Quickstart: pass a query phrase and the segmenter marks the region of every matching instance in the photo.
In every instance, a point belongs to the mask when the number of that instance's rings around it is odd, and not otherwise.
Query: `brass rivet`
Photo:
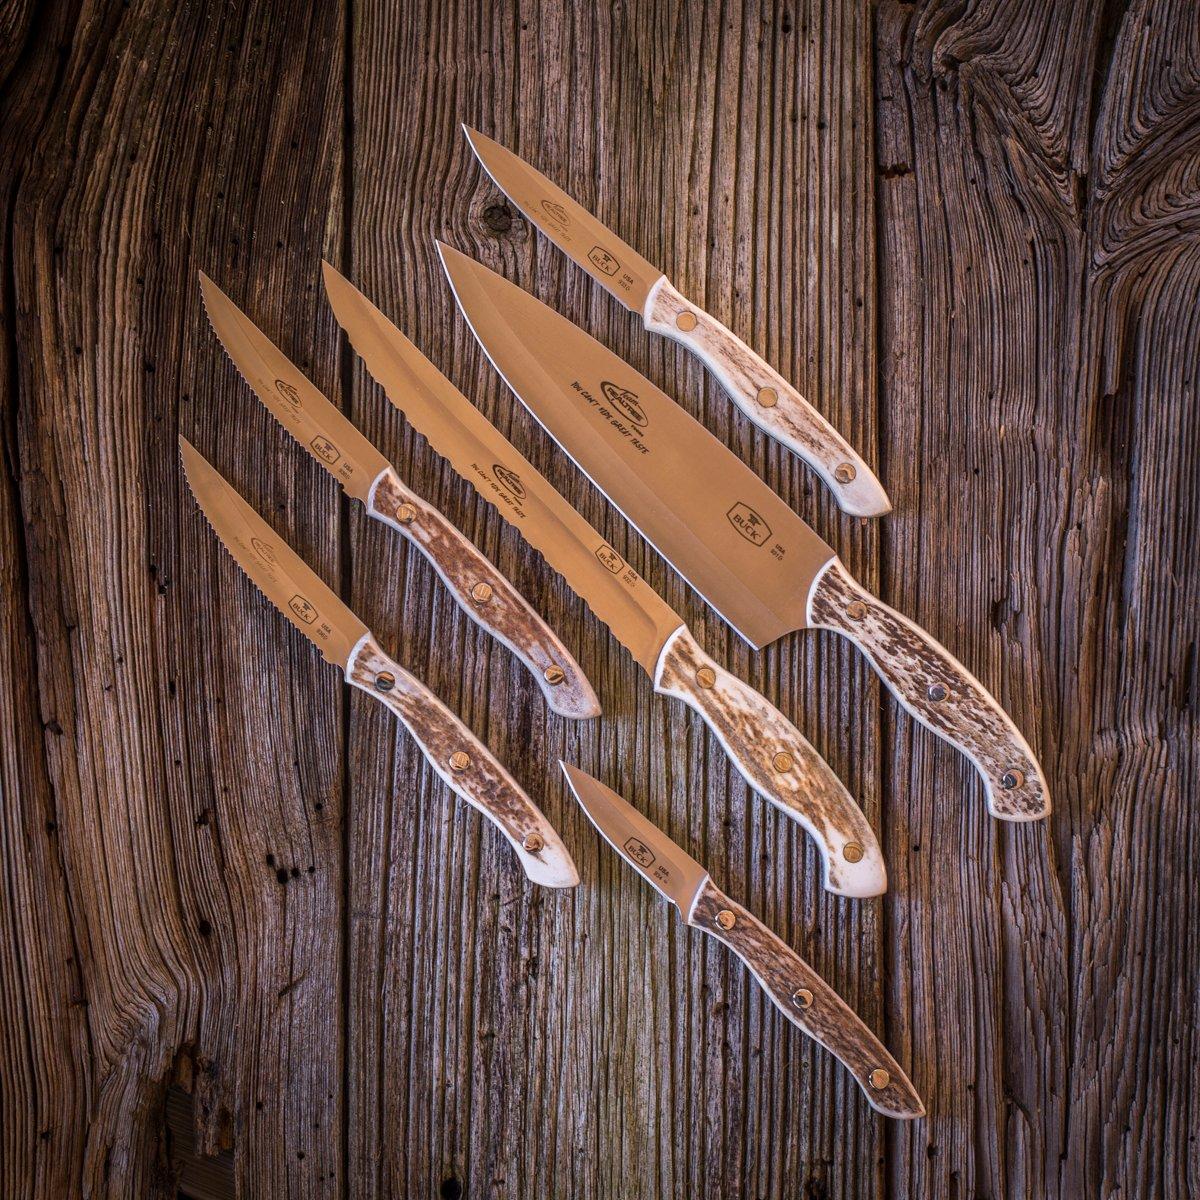
[[[863,601],[855,600],[848,605],[846,611],[847,615],[852,619],[857,621],[863,619],[867,614],[867,606]]]
[[[562,668],[556,665],[552,665],[544,671],[543,676],[546,682],[552,685],[557,685],[563,682],[565,678],[565,673]]]
[[[869,1077],[870,1085],[877,1090],[881,1090],[887,1087],[890,1082],[890,1073],[886,1070],[881,1068],[877,1068],[871,1072]]]
[[[524,849],[531,854],[535,854],[541,851],[544,847],[544,840],[541,835],[535,832],[526,836],[522,844]]]
[[[465,771],[471,765],[471,759],[469,755],[462,751],[456,751],[449,757],[449,764],[452,770],[459,772]]]
[[[934,684],[927,689],[927,696],[930,701],[939,702],[945,699],[948,693],[946,687],[941,684]]]
[[[834,473],[835,479],[842,484],[847,484],[853,481],[856,477],[856,470],[852,463],[844,462],[836,467]]]
[[[1006,771],[1001,780],[1001,785],[1006,790],[1013,790],[1024,785],[1025,781],[1025,776],[1023,772],[1017,769]]]
[[[376,689],[382,692],[389,692],[395,687],[396,681],[395,677],[390,673],[385,672],[377,675],[374,681],[374,685]]]
[[[493,594],[493,588],[487,582],[478,582],[471,588],[471,595],[474,600],[480,603],[484,603],[488,601]]]
[[[715,670],[709,667],[701,667],[696,673],[696,681],[701,688],[710,689],[715,685],[716,679],[716,674]]]
[[[736,922],[736,918],[734,913],[726,908],[716,913],[715,922],[721,929],[726,930],[732,929]]]
[[[682,311],[676,317],[675,322],[677,326],[681,331],[688,332],[694,329],[697,324],[697,319],[694,313],[687,311]]]
[[[770,408],[775,406],[778,401],[778,395],[775,389],[770,387],[762,387],[757,393],[756,398],[759,405],[765,408]]]
[[[772,765],[777,772],[785,772],[791,770],[794,764],[793,756],[787,752],[782,751],[775,754],[772,760]]]
[[[805,988],[800,988],[793,993],[792,998],[793,1003],[798,1007],[803,1008],[807,1008],[811,1006],[813,1002],[813,995],[811,991]]]
[[[415,520],[417,513],[416,509],[412,504],[404,503],[399,506],[397,513],[397,517],[400,522],[404,524],[408,524]]]
[[[860,862],[864,856],[864,851],[861,845],[855,842],[847,842],[843,849],[843,857],[852,864]]]

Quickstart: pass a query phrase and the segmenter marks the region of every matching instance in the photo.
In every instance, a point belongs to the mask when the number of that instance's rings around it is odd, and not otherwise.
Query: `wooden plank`
[[[851,1080],[780,1017],[729,955],[693,934],[605,849],[565,795],[552,763],[562,755],[619,788],[707,861],[716,878],[801,948],[875,1026],[881,1026],[877,906],[832,902],[821,892],[815,855],[785,819],[749,797],[715,743],[679,704],[658,701],[630,659],[559,579],[404,426],[355,362],[351,410],[418,491],[443,507],[512,576],[578,653],[607,707],[603,723],[578,728],[554,719],[512,660],[462,619],[421,560],[403,553],[395,536],[352,521],[353,600],[387,645],[471,721],[543,804],[577,854],[584,883],[573,897],[531,893],[494,835],[443,790],[370,706],[354,705],[351,879],[350,1161],[366,1165],[350,1186],[355,1195],[571,1195],[683,1194],[864,1196],[875,1191],[884,1139]],[[873,458],[875,422],[869,106],[869,25],[864,5],[809,3],[787,11],[752,5],[440,5],[421,21],[397,21],[392,5],[365,4],[354,11],[351,243],[342,265],[694,625],[710,649],[798,719],[872,811],[878,806],[877,691],[851,653],[811,636],[754,657],[588,488],[501,387],[453,309],[430,239],[442,235],[577,319],[685,403],[846,548],[849,561],[870,582],[876,532],[841,519],[797,462],[755,432],[680,349],[655,339],[531,230],[482,174],[458,128],[466,120],[528,156],[793,377]]]
[[[895,1193],[928,1196],[1189,1195],[1196,1180],[1195,1099],[1185,1080],[1196,1072],[1196,822],[1189,820],[1196,747],[1193,654],[1200,576],[1185,546],[1195,521],[1196,473],[1183,463],[1198,438],[1196,284],[1200,198],[1194,185],[1196,60],[1183,49],[1195,26],[1182,5],[1136,4],[1104,21],[1098,5],[983,6],[883,4],[877,12],[877,67],[882,407],[889,482],[906,501],[888,523],[885,547],[890,593],[972,663],[1039,745],[1058,806],[1049,828],[1002,830],[943,800],[964,790],[960,772],[919,742],[897,754],[891,772],[912,786],[906,828],[891,828],[899,885],[892,903],[898,1006],[909,1009],[933,1115],[923,1126],[897,1132],[889,1174]]]
[[[204,265],[298,353],[320,379],[335,368],[328,316],[317,307],[316,258],[336,238],[339,184],[342,19],[333,6],[295,11],[146,3],[75,12],[65,4],[31,18],[20,57],[23,104],[6,111],[7,329],[12,359],[6,405],[5,519],[24,593],[6,606],[8,667],[25,688],[6,740],[6,919],[26,970],[25,1062],[40,1075],[23,1086],[31,1117],[4,1103],[17,1149],[0,1164],[3,1194],[173,1195],[161,1140],[166,1083],[180,1076],[194,1092],[200,1144],[210,1151],[234,1141],[244,1194],[326,1194],[342,1175],[339,1023],[341,971],[341,684],[250,589],[218,547],[182,484],[174,439],[182,428],[334,579],[339,567],[339,508],[332,488],[315,486],[225,361],[203,318],[194,272]],[[59,1010],[32,1007],[57,983]]]

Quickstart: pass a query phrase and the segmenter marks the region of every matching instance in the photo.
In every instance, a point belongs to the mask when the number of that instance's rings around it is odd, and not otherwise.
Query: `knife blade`
[[[211,325],[236,368],[271,414],[348,493],[365,504],[368,514],[398,531],[428,558],[459,607],[474,621],[513,652],[532,673],[552,710],[575,719],[597,716],[601,708],[590,683],[565,646],[510,582],[446,517],[407,488],[386,458],[297,368],[204,272],[200,272],[201,290]]]
[[[809,832],[821,852],[825,888],[849,896],[875,895],[886,889],[886,873],[878,843],[868,822],[834,773],[793,725],[761,696],[707,656],[677,615],[602,537],[356,287],[326,263],[325,286],[335,315],[370,371],[415,429],[545,557],[649,674],[658,692],[682,699],[709,724],[737,769],[755,791],[782,809]]]
[[[344,604],[186,439],[180,436],[179,445],[188,486],[220,542],[263,595],[357,687],[388,707],[412,735],[433,769],[448,787],[491,820],[511,844],[529,878],[544,887],[574,887],[579,879],[572,859],[552,825],[490,752],[428,688],[383,652],[364,623]]]
[[[872,1107],[891,1118],[912,1119],[924,1115],[924,1106],[909,1079],[884,1046],[821,976],[761,922],[717,888],[705,868],[618,794],[578,768],[561,762],[568,786],[599,833],[647,882],[678,908],[686,923],[717,938],[740,957],[787,1019],[837,1057],[849,1069]]]
[[[991,815],[1013,821],[1038,819],[1049,812],[1049,794],[1034,754],[1012,721],[983,685],[928,633],[881,602],[854,580],[829,546],[748,467],[663,392],[579,328],[529,294],[463,254],[439,243],[443,263],[462,313],[496,369],[539,423],[616,507],[742,636],[757,648],[799,628],[822,627],[846,636],[860,649],[902,706],[919,722],[964,753],[981,773]]]
[[[786,379],[723,324],[684,297],[664,275],[541,173],[499,143],[464,125],[463,130],[474,152],[491,179],[536,227],[622,304],[642,317],[646,329],[677,341],[701,360],[734,402],[755,425],[793,451],[819,475],[843,510],[855,516],[878,516],[892,507],[882,486],[864,460],[838,432]]]

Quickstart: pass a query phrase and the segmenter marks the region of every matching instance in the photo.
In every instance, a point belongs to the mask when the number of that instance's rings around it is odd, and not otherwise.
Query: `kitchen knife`
[[[659,389],[584,332],[526,292],[461,253],[438,244],[459,306],[491,361],[512,390],[586,475],[739,633],[758,649],[790,631],[810,627],[829,628],[855,642],[908,713],[969,757],[983,777],[990,813],[1008,820],[1033,820],[1049,813],[1049,796],[1039,765],[1016,726],[982,684],[928,633],[878,600],[852,578],[831,548],[747,466]]]
[[[530,880],[554,888],[574,887],[579,880],[572,858],[547,819],[472,732],[419,681],[383,652],[367,628],[198,452],[185,438],[179,437],[180,450],[189,487],[212,528],[241,569],[276,608],[319,649],[326,660],[342,669],[348,681],[388,707],[409,731],[434,770],[454,792],[489,818],[510,842]]]
[[[494,182],[529,220],[620,302],[642,317],[647,330],[672,338],[696,354],[743,413],[763,431],[790,449],[818,473],[843,511],[858,516],[876,516],[889,512],[891,505],[878,479],[845,439],[799,392],[728,328],[686,298],[661,273],[552,182],[499,143],[463,125],[464,132],[477,157]]]
[[[657,891],[677,906],[686,923],[719,939],[743,960],[780,1011],[799,1029],[830,1051],[849,1069],[873,1108],[890,1117],[910,1119],[924,1115],[924,1105],[904,1072],[871,1031],[821,977],[774,933],[718,889],[702,866],[619,795],[580,769],[561,763],[571,791],[600,833]]]
[[[379,450],[297,369],[204,272],[199,273],[209,321],[237,369],[275,419],[335,478],[348,494],[364,502],[368,514],[399,531],[428,558],[457,603],[470,618],[515,653],[534,676],[553,710],[572,719],[597,716],[601,708],[588,680],[565,646],[500,571],[442,514],[407,488]]]
[[[871,896],[886,890],[886,873],[878,844],[866,819],[831,769],[788,720],[748,685],[724,670],[702,650],[680,618],[621,558],[592,527],[359,290],[326,263],[325,286],[336,317],[370,371],[410,422],[557,570],[649,674],[657,691],[684,700],[708,723],[739,772],[756,791],[802,824],[815,840],[822,856],[825,887],[849,896]]]

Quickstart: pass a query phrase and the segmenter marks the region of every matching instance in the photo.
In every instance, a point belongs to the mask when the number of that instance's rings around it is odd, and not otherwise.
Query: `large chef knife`
[[[792,1023],[835,1055],[852,1073],[872,1107],[890,1117],[912,1119],[924,1115],[924,1106],[908,1077],[877,1038],[816,971],[753,915],[722,892],[699,863],[619,795],[580,769],[561,763],[570,788],[597,830],[659,893],[676,905],[687,924],[712,935],[733,950],[747,965],[777,1007]]]
[[[678,697],[699,713],[712,729],[741,774],[754,789],[803,825],[821,849],[826,889],[850,896],[871,896],[886,890],[886,874],[878,843],[866,819],[833,772],[793,725],[757,692],[719,666],[701,648],[678,615],[622,559],[591,526],[359,290],[326,263],[325,284],[335,314],[370,371],[416,429],[547,559],[648,672],[658,692]]]
[[[342,670],[348,681],[388,707],[408,730],[437,774],[454,792],[489,818],[510,842],[530,880],[543,886],[561,888],[576,886],[578,877],[572,858],[548,820],[472,732],[422,683],[382,652],[368,629],[185,438],[178,439],[188,484],[215,533],[242,570],[275,607],[318,648],[325,659]]]
[[[724,325],[684,297],[666,277],[557,186],[499,143],[465,126],[464,131],[479,160],[497,185],[530,221],[623,304],[643,318],[646,329],[674,339],[696,354],[746,416],[766,433],[793,451],[818,473],[844,511],[857,516],[878,516],[890,510],[888,498],[876,476],[836,429],[802,397],[798,391]]]
[[[201,286],[211,324],[237,369],[272,415],[350,495],[364,502],[368,514],[397,530],[428,558],[453,597],[467,615],[516,654],[534,676],[553,710],[572,719],[597,716],[601,708],[587,678],[561,641],[506,578],[443,514],[407,488],[379,450],[356,428],[202,271]]]
[[[1009,717],[981,683],[929,634],[878,600],[852,578],[831,548],[746,465],[658,388],[583,331],[515,285],[452,248],[438,245],[461,310],[497,370],[522,402],[593,482],[729,623],[757,648],[801,627],[827,627],[853,640],[909,713],[968,756],[982,774],[992,815],[1011,820],[1033,820],[1049,812],[1049,795],[1034,754]]]

